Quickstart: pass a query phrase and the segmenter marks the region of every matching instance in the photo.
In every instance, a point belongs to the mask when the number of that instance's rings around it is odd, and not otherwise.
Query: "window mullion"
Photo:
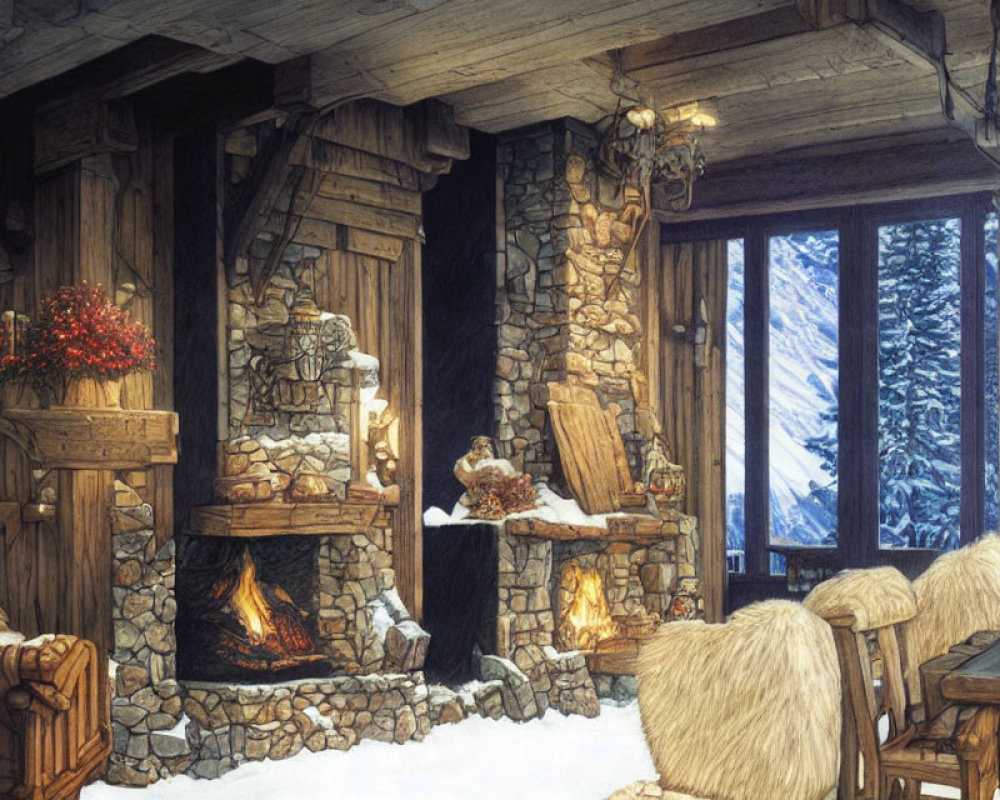
[[[745,348],[745,468],[746,571],[748,575],[764,576],[770,574],[768,546],[770,526],[769,476],[769,383],[768,360],[769,307],[768,284],[768,237],[755,225],[748,232],[745,242],[744,344]]]
[[[986,207],[978,197],[968,197],[963,205],[961,228],[961,267],[960,271],[961,313],[961,461],[960,540],[964,544],[980,536],[984,529],[985,453],[985,351],[984,347],[985,311],[985,244],[983,235]]]
[[[842,229],[840,273],[841,294],[839,311],[840,345],[838,464],[838,549],[844,566],[862,566],[872,563],[877,556],[879,529],[878,506],[879,478],[878,439],[878,319],[877,228],[868,223],[859,209],[852,209],[847,215]]]

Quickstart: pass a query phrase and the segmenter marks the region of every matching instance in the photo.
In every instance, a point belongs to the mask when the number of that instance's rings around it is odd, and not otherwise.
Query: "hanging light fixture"
[[[607,121],[600,148],[600,159],[607,174],[640,188],[648,203],[651,183],[656,182],[664,185],[667,203],[672,211],[688,210],[692,202],[694,181],[703,173],[705,160],[698,140],[704,128],[716,124],[712,117],[699,111],[697,102],[659,110],[633,97],[635,87],[627,88],[628,81],[623,74],[619,58],[609,86],[619,99],[616,110]]]

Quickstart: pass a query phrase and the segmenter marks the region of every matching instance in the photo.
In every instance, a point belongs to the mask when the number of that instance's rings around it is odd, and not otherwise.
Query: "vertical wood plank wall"
[[[663,428],[674,460],[685,468],[687,479],[687,513],[697,516],[700,539],[700,571],[707,620],[720,622],[724,613],[724,595],[726,582],[725,523],[725,326],[728,278],[725,240],[662,245],[659,277],[648,282],[648,292],[659,291],[658,326],[647,327],[647,336],[659,329],[659,355],[658,402]]]
[[[412,614],[419,618],[422,602],[422,544],[420,511],[422,507],[422,333],[420,313],[421,291],[420,242],[407,238],[398,261],[394,262],[343,250],[326,250],[317,275],[316,300],[319,307],[349,316],[357,334],[359,350],[379,357],[381,364],[381,394],[400,417],[400,449],[397,473],[401,499],[394,532],[394,562],[400,594]]]
[[[123,383],[122,405],[127,408],[170,408],[172,404],[172,142],[166,137],[154,135],[148,122],[138,119],[139,146],[132,152],[87,156],[58,169],[34,177],[34,252],[28,267],[0,289],[0,307],[35,317],[41,295],[62,285],[86,282],[103,285],[110,298],[126,283],[135,286],[135,294],[126,305],[133,317],[149,326],[158,343],[159,370],[156,375],[129,376]],[[112,472],[83,471],[59,476],[59,503],[55,521],[23,521],[19,530],[0,529],[0,605],[9,613],[12,625],[30,637],[45,632],[77,632],[97,619],[108,619],[106,635],[92,636],[101,649],[110,644],[110,530],[108,512]],[[3,437],[0,441],[0,499],[24,504],[37,500],[32,465],[22,450],[12,441]],[[162,541],[172,533],[172,476],[170,466],[148,471],[122,474],[155,509],[158,538]],[[73,532],[82,515],[90,515],[108,530],[102,541],[82,542]],[[13,384],[3,388],[5,405],[37,406],[35,395]],[[98,499],[100,509],[79,501],[83,495]],[[80,605],[79,596],[94,600]]]

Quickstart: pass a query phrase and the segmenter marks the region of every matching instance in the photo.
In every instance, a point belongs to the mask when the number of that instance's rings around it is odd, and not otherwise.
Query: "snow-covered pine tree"
[[[957,546],[959,529],[960,453],[960,231],[958,219],[884,225],[879,232],[879,372],[880,538],[882,546],[951,548]]]

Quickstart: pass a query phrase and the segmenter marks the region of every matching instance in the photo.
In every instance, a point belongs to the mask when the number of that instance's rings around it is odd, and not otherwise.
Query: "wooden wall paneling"
[[[691,503],[697,492],[698,473],[693,469],[696,450],[694,435],[693,399],[695,394],[693,335],[694,331],[694,278],[693,249],[690,244],[671,244],[663,249],[663,289],[661,301],[661,330],[664,337],[661,364],[661,395],[664,399],[663,426],[673,460],[685,467],[688,484],[688,513],[694,513]]]
[[[35,300],[61,285],[73,283],[79,256],[78,244],[80,167],[77,163],[59,171],[39,178],[36,188],[35,201],[35,268],[33,272]],[[33,306],[25,310],[30,314],[34,314],[38,308]]]
[[[727,274],[726,241],[721,241],[664,244],[662,248],[659,319],[660,337],[659,397],[663,424],[674,461],[684,466],[687,479],[687,513],[697,516],[700,539],[700,570],[707,620],[720,621],[724,615],[726,578],[725,531],[725,336]]]
[[[173,244],[174,240],[173,155],[173,140],[163,136],[155,136],[150,144],[151,167],[153,176],[150,203],[152,231],[152,250],[150,255],[152,267],[151,299],[152,303],[152,328],[156,343],[157,369],[153,376],[151,409],[173,410],[174,328]],[[151,492],[157,545],[161,546],[173,535],[175,522],[173,493],[174,469],[173,465],[154,467],[151,471]]]
[[[648,382],[651,403],[657,404],[660,399],[659,394],[661,361],[660,354],[662,331],[659,310],[663,269],[660,240],[660,224],[654,219],[650,219],[637,256],[641,279],[640,288],[640,319],[643,333],[641,365]]]
[[[422,502],[423,475],[422,470],[422,294],[421,254],[419,241],[406,241],[400,261],[390,267],[396,278],[392,283],[387,324],[397,331],[390,354],[395,384],[393,390],[399,400],[400,432],[400,464],[399,468],[400,502],[394,541],[397,578],[401,596],[414,617],[419,620],[422,616],[423,587]]]
[[[696,244],[698,257],[695,263],[697,289],[695,293],[696,315],[700,315],[699,308],[705,311],[705,345],[696,344],[696,409],[698,492],[694,498],[701,548],[701,575],[706,618],[711,622],[721,622],[724,615],[724,595],[727,578],[726,543],[726,496],[725,473],[726,433],[725,354],[728,277],[726,240],[718,240]],[[704,347],[702,356],[697,352],[699,347]]]
[[[31,636],[51,631],[51,621],[55,620],[61,588],[55,574],[59,561],[59,554],[55,548],[53,532],[49,523],[22,522],[18,532],[4,526],[0,531],[0,606],[8,612],[13,628]],[[4,438],[0,442],[0,455],[3,459],[2,486],[2,498],[22,505],[32,500],[31,466],[27,456],[12,440]]]
[[[80,161],[79,206],[79,258],[71,283],[103,284],[106,288],[112,284],[114,259],[112,232],[116,227],[115,216],[116,180],[112,167],[110,155],[87,156]]]

